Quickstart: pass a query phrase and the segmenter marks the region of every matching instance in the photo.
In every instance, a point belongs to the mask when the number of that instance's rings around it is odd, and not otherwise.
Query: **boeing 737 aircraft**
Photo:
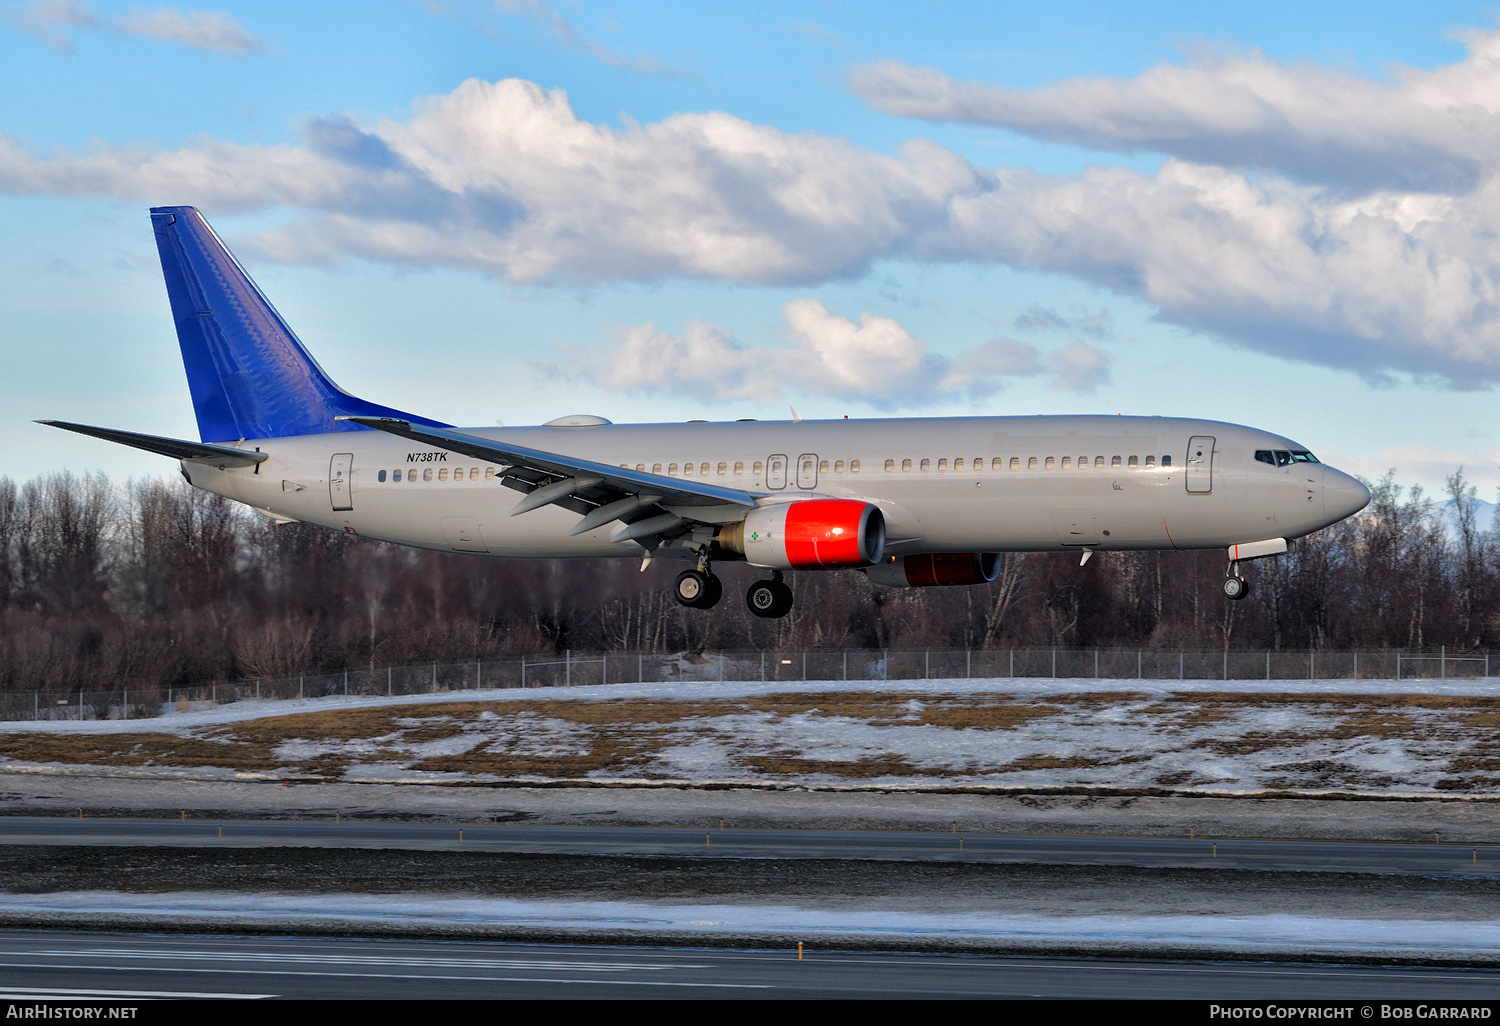
[[[1157,417],[1051,416],[615,425],[598,416],[565,416],[538,427],[459,428],[353,397],[330,380],[195,208],[177,206],[150,211],[201,439],[196,442],[55,421],[44,423],[173,457],[190,484],[243,503],[280,522],[307,522],[369,538],[444,551],[522,557],[597,557],[674,558],[691,562],[675,578],[674,596],[684,607],[711,608],[722,596],[713,561],[742,560],[771,572],[747,591],[747,605],[758,617],[783,617],[793,605],[786,570],[862,570],[875,583],[899,587],[981,584],[995,579],[1001,552],[1074,551],[1086,562],[1094,551],[1226,548],[1224,593],[1235,600],[1248,593],[1240,562],[1287,552],[1288,542],[1354,514],[1368,504],[1369,492],[1359,481],[1321,463],[1303,446],[1270,432],[1218,422]]]

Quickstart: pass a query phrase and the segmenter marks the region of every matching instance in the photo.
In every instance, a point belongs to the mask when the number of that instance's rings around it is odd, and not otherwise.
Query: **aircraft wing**
[[[505,484],[529,494],[511,511],[514,516],[551,503],[584,515],[572,533],[578,534],[618,519],[627,525],[613,536],[613,541],[635,541],[654,549],[656,540],[687,532],[694,521],[690,507],[755,506],[756,496],[744,490],[643,472],[570,456],[498,442],[456,430],[415,424],[401,419],[351,416],[348,420],[418,442],[505,466]],[[667,506],[682,512],[664,512]]]
[[[182,460],[204,463],[222,468],[249,466],[266,460],[268,455],[260,452],[241,450],[228,446],[209,443],[197,442],[53,420],[39,420],[38,423],[95,437]]]

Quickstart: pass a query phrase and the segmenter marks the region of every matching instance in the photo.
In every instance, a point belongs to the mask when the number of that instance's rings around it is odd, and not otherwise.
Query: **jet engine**
[[[864,567],[881,561],[885,540],[885,520],[878,506],[858,500],[837,499],[812,499],[755,508],[742,522],[719,529],[716,539],[721,547],[743,555],[749,564],[776,569],[830,569]]]
[[[997,577],[1002,557],[999,553],[929,553],[898,557],[890,556],[865,571],[873,583],[895,587],[925,587],[975,585],[993,582]]]

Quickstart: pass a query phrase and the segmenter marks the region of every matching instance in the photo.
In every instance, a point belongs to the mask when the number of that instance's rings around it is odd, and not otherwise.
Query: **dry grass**
[[[339,750],[348,741],[374,742],[386,760],[423,771],[517,777],[664,776],[657,759],[697,734],[727,748],[734,763],[761,776],[795,778],[813,775],[850,779],[1085,769],[1150,760],[1154,753],[1119,755],[1102,752],[1062,757],[1039,752],[997,766],[977,760],[964,770],[918,767],[901,754],[885,753],[853,759],[819,759],[784,747],[747,753],[725,717],[748,717],[773,723],[791,718],[839,718],[880,727],[915,726],[981,732],[1015,730],[1060,717],[1059,727],[1086,724],[1106,710],[1125,710],[1121,724],[1140,730],[1200,734],[1182,750],[1241,756],[1318,742],[1350,743],[1365,739],[1419,743],[1437,739],[1459,743],[1443,785],[1458,788],[1486,786],[1500,768],[1500,699],[1422,695],[1364,695],[1209,692],[1163,698],[1135,693],[1075,693],[1030,700],[1011,695],[935,695],[901,691],[791,692],[739,698],[479,701],[302,713],[198,730],[186,736],[156,732],[118,735],[12,734],[0,744],[0,757],[28,762],[125,766],[218,767],[249,771],[286,771],[329,779],[339,778],[356,757]],[[1335,760],[1311,760],[1278,767],[1277,787],[1375,785],[1376,778]],[[1287,709],[1299,713],[1297,729],[1242,732],[1232,726],[1245,712]],[[472,733],[477,748],[459,754],[425,755],[415,747],[459,738]],[[572,729],[548,751],[526,722],[548,720]],[[1198,775],[1180,770],[1156,778],[1161,786],[1179,786]],[[309,745],[313,753],[295,760],[278,755],[290,741]],[[487,739],[497,717],[520,743]],[[975,738],[976,755],[986,743]]]

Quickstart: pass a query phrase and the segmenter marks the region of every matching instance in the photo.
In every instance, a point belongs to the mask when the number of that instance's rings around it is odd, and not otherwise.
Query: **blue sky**
[[[1461,462],[1490,498],[1500,483],[1500,434],[1491,411],[1500,369],[1500,184],[1500,49],[1493,12],[1476,4],[1196,5],[401,3],[171,7],[48,0],[0,5],[0,349],[9,372],[0,379],[0,476],[100,468],[117,477],[170,472],[163,460],[31,425],[46,416],[194,438],[194,424],[144,208],[157,202],[199,205],[336,381],[374,400],[464,424],[533,423],[573,411],[624,421],[803,416],[1109,412],[1215,417],[1284,432],[1345,469],[1434,485]]]

